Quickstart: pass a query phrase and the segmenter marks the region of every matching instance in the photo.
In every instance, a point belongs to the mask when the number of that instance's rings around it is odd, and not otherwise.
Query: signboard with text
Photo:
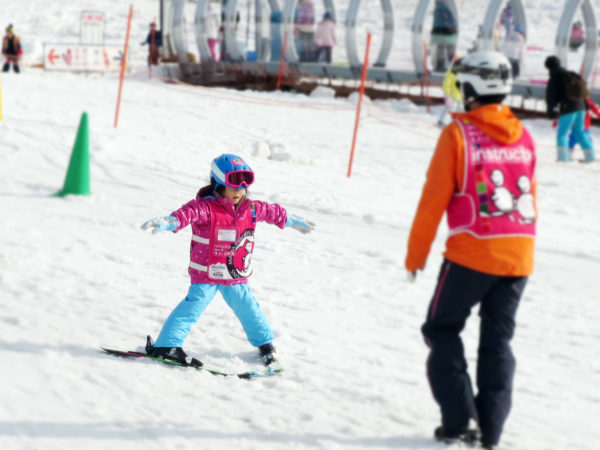
[[[103,72],[120,70],[123,53],[123,47],[119,45],[92,45],[70,44],[62,44],[44,43],[44,69],[48,70],[67,71],[99,71]]]
[[[104,44],[104,39],[105,17],[104,13],[99,11],[82,11],[80,18],[80,44]]]

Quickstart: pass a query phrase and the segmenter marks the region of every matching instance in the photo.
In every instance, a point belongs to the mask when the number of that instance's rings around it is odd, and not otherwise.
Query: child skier
[[[188,225],[192,226],[189,273],[192,282],[187,295],[171,313],[167,319],[155,343],[148,338],[146,352],[152,356],[176,361],[184,365],[202,366],[202,362],[186,355],[182,348],[183,342],[188,335],[192,326],[219,291],[238,317],[251,344],[258,348],[264,364],[268,366],[277,361],[273,344],[273,331],[258,302],[252,294],[246,279],[252,273],[251,259],[254,242],[254,232],[257,222],[266,222],[282,228],[291,227],[303,233],[309,233],[315,225],[297,217],[287,215],[286,210],[279,205],[248,199],[247,190],[254,181],[254,172],[241,157],[233,154],[223,154],[212,161],[210,176],[210,185],[201,188],[195,198],[167,217],[160,217],[148,220],[142,225],[142,229],[152,229],[153,234],[165,230],[177,232]]]

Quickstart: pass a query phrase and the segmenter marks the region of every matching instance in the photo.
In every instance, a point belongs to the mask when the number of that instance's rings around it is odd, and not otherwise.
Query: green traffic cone
[[[91,195],[90,186],[89,140],[88,117],[86,111],[82,114],[74,146],[72,152],[63,188],[56,195],[63,196],[71,194],[80,195]]]

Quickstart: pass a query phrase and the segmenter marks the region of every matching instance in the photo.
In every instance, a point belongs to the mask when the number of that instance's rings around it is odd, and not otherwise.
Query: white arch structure
[[[178,56],[179,62],[186,62],[189,60],[187,42],[185,38],[185,30],[184,11],[186,0],[172,0],[172,34],[171,32],[175,52]]]
[[[594,67],[597,48],[597,28],[594,10],[590,0],[568,0],[565,5],[559,24],[555,40],[555,53],[561,61],[562,65],[566,67],[567,63],[569,40],[573,20],[578,8],[581,8],[583,17],[584,27],[586,31],[585,36],[585,41],[583,65],[583,79],[589,79]]]
[[[576,13],[581,8],[586,33],[584,50],[583,71],[584,78],[589,78],[593,70],[597,48],[596,38],[598,32],[594,9],[591,0],[567,0],[556,30],[555,53],[566,64],[571,26]],[[180,62],[188,62],[188,50],[184,27],[184,9],[186,0],[161,0],[163,36],[167,51],[177,55]],[[423,75],[425,60],[424,39],[429,38],[424,35],[424,25],[431,0],[418,0],[411,26],[411,49],[415,73]],[[346,40],[346,50],[350,67],[360,67],[362,63],[357,51],[356,40],[356,28],[361,0],[350,0],[344,21]],[[225,42],[232,61],[242,61],[246,58],[236,39],[235,28],[238,0],[228,0],[223,12],[224,18]],[[296,64],[299,60],[294,43],[294,14],[299,0],[284,0],[281,12],[281,39],[287,31],[288,38],[286,56],[286,61]],[[391,0],[380,0],[384,19],[382,47],[373,66],[384,67],[391,50],[394,34],[393,4]],[[482,36],[480,42],[483,49],[494,49],[494,32],[501,8],[506,0],[489,0],[482,24]],[[197,0],[194,28],[198,50],[203,61],[212,59],[207,43],[206,36],[205,13],[208,0]],[[260,5],[261,0],[254,0],[256,4],[255,12],[257,48],[260,41],[270,37],[263,35],[271,12],[280,12],[278,0],[267,0],[270,11],[266,11]],[[522,26],[527,37],[527,21],[523,0],[509,0],[513,7],[515,22]],[[336,20],[336,12],[334,0],[321,0],[327,12]],[[454,15],[460,28],[459,17],[455,0],[441,0],[447,5]],[[259,61],[267,61],[268,52],[258,52]]]
[[[481,50],[494,50],[495,46],[495,38],[494,36],[496,24],[500,14],[500,10],[505,0],[491,0],[487,7],[482,26],[482,35],[480,39]],[[527,26],[525,10],[523,5],[522,0],[510,0],[509,3],[513,6],[514,22],[522,26],[524,31],[525,39],[527,36]]]
[[[363,62],[357,51],[356,38],[356,23],[361,0],[351,0],[347,12],[345,23],[346,48],[350,67],[361,67]],[[390,0],[381,0],[381,6],[383,14],[384,24],[382,45],[378,56],[373,66],[380,67],[384,67],[389,56],[392,47],[394,30],[394,24],[393,7]]]

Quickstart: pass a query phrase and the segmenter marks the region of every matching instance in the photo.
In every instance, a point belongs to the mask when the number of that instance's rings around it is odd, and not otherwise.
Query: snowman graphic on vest
[[[533,195],[531,192],[531,182],[526,175],[521,175],[517,181],[517,185],[521,193],[515,203],[515,210],[522,216],[518,220],[520,223],[531,224],[535,222],[536,214]]]
[[[490,213],[490,215],[496,217],[504,215],[508,215],[512,219],[511,213],[514,209],[514,202],[515,202],[513,194],[504,186],[505,178],[503,172],[499,169],[495,169],[490,173],[490,178],[494,186],[494,189],[490,199],[497,210]]]

